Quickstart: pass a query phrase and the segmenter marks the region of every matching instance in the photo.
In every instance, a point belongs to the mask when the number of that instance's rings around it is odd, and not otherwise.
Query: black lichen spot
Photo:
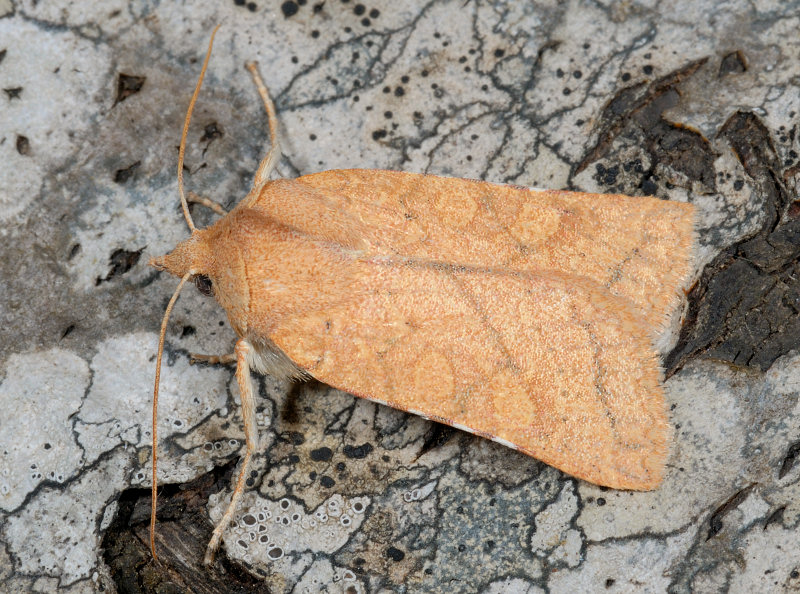
[[[611,588],[615,583],[615,579],[611,578],[607,578],[605,581],[605,587],[607,588]]]
[[[217,139],[222,137],[224,135],[224,131],[222,127],[216,122],[211,122],[204,127],[204,132],[201,138],[201,142],[210,142]]]
[[[648,178],[643,180],[640,186],[644,195],[649,196],[655,196],[658,186],[652,178]]]
[[[257,10],[257,6],[254,2],[251,2],[247,3],[247,8],[250,12],[254,12]]]
[[[366,11],[366,7],[362,4],[357,4],[356,6],[355,4],[353,11],[355,15],[360,16],[364,15]]]
[[[647,75],[651,75],[653,71],[653,66],[648,64],[649,65],[645,65],[642,70]]]
[[[718,76],[721,77],[731,74],[737,74],[747,71],[747,62],[743,53],[739,49],[724,56],[720,64]]]
[[[386,553],[387,557],[391,559],[396,562],[399,562],[403,560],[405,556],[405,554],[403,551],[392,546],[387,549]]]
[[[310,452],[310,456],[313,461],[324,462],[330,461],[332,458],[332,450],[328,447],[322,447],[313,450]]]
[[[386,137],[388,133],[386,129],[379,129],[381,130],[376,130],[372,132],[372,138],[377,141]]]
[[[401,86],[397,86],[394,91],[394,95],[397,97],[402,97],[405,93],[405,89]]]
[[[137,161],[132,164],[126,168],[119,169],[114,173],[113,181],[119,184],[124,183],[130,179],[141,164],[141,161]]]
[[[596,173],[594,177],[598,182],[608,186],[613,185],[617,182],[617,177],[619,174],[619,166],[616,165],[608,168],[604,167],[601,163],[596,164]]]
[[[129,97],[139,92],[142,88],[147,78],[143,76],[137,76],[121,73],[118,75],[117,88],[117,92],[114,105],[120,103]]]
[[[181,338],[194,335],[196,332],[196,328],[190,325],[184,325],[181,332]]]
[[[598,497],[596,501],[597,505],[599,506],[603,506],[607,503],[606,502],[605,498],[601,497]]]
[[[324,8],[324,2],[321,2],[314,5],[312,10],[314,14],[317,14],[321,12]]]
[[[269,550],[267,554],[271,558],[275,560],[280,558],[283,556],[283,552],[281,548],[280,547],[276,547],[274,548]]]
[[[783,519],[783,515],[787,506],[783,505],[778,508],[771,513],[770,514],[765,521],[763,526],[763,530],[766,530],[771,524],[776,523],[782,523]]]
[[[329,476],[325,475],[320,478],[320,485],[326,488],[332,488],[335,484],[335,483],[334,479]]]
[[[44,445],[43,443],[43,447],[45,450],[49,450],[52,447],[50,443],[45,443]]]
[[[297,3],[290,0],[286,0],[281,6],[281,10],[285,18],[289,18],[293,16],[298,12],[299,8]]]
[[[295,431],[288,431],[281,436],[294,446],[302,445],[305,441],[305,437],[303,433]]]
[[[21,155],[26,156],[30,155],[30,141],[26,136],[22,135],[17,135],[16,140],[16,148],[17,152]]]
[[[778,475],[779,480],[783,478],[791,471],[795,464],[796,460],[800,454],[800,440],[790,445],[783,459]]]
[[[582,78],[582,72],[579,70],[575,70],[573,73],[573,77],[576,79],[578,79]]]
[[[144,248],[138,250],[130,251],[122,249],[118,249],[113,252],[109,259],[109,263],[110,269],[106,277],[97,277],[95,284],[99,285],[103,282],[109,281],[116,276],[124,274],[131,270],[138,262]]]
[[[631,78],[631,74],[626,72],[621,75],[621,80],[624,82],[628,82]]]
[[[738,179],[734,182],[733,186],[734,190],[739,191],[744,187],[744,180],[742,179]]]
[[[497,58],[502,58],[505,54],[505,50],[501,48],[498,48],[494,50],[494,56]]]
[[[644,173],[644,168],[640,159],[636,158],[638,159],[633,159],[624,163],[623,166],[624,171],[629,173],[632,172],[640,174]]]
[[[710,540],[724,528],[723,521],[725,515],[742,504],[756,485],[756,483],[752,483],[739,491],[733,495],[710,516],[709,521],[709,528],[706,541]]]
[[[12,88],[5,88],[4,91],[7,95],[9,100],[20,99],[22,90],[23,92],[23,87],[14,87]]]
[[[373,450],[373,446],[369,443],[365,443],[359,446],[354,446],[348,445],[344,446],[343,451],[344,455],[348,458],[353,459],[363,459],[367,457]]]

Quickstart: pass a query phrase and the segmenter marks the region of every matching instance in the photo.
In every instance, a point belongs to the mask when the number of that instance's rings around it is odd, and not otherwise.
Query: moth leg
[[[205,197],[199,195],[191,191],[187,192],[187,201],[190,203],[195,203],[206,207],[223,216],[227,214],[227,211],[217,202]]]
[[[216,526],[211,539],[208,545],[204,559],[206,565],[210,564],[219,545],[224,530],[228,527],[243,492],[251,461],[251,457],[257,446],[258,438],[258,432],[255,419],[255,406],[254,395],[247,356],[252,347],[246,339],[239,339],[235,347],[235,353],[237,365],[236,372],[236,379],[239,386],[246,442],[246,452],[242,461],[240,473],[230,502],[223,516]]]
[[[269,177],[274,168],[281,153],[277,119],[274,105],[270,97],[269,92],[258,72],[258,67],[256,62],[247,62],[246,67],[250,72],[263,102],[268,116],[268,123],[271,145],[267,154],[261,162],[255,175],[251,196],[258,196],[264,185],[269,182]]]
[[[221,355],[212,355],[191,353],[189,354],[190,360],[190,364],[199,363],[205,363],[210,365],[214,365],[218,364],[227,365],[231,364],[237,361],[236,353]]]

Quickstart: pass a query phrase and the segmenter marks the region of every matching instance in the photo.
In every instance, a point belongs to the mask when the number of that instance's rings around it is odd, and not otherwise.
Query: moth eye
[[[213,296],[213,284],[211,280],[208,276],[203,275],[199,275],[194,278],[197,289],[204,295],[209,296]]]

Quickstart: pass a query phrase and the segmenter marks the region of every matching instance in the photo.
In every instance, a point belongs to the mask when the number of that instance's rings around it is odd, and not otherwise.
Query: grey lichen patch
[[[75,428],[79,443],[85,448],[87,463],[92,463],[103,453],[123,444],[135,447],[149,447],[152,441],[151,430],[141,422],[150,415],[150,406],[156,339],[153,334],[135,333],[106,340],[99,344],[97,354],[92,361],[93,381],[87,396],[82,405]],[[190,365],[188,356],[175,356],[163,369],[159,401],[159,438],[166,443],[172,435],[188,433],[203,420],[222,409],[226,402],[226,384],[230,376],[222,369]],[[188,480],[196,473],[184,468],[182,480]],[[178,463],[175,457],[165,457],[168,465]]]
[[[70,31],[52,31],[46,44],[41,44],[37,25],[20,19],[0,19],[0,44],[6,49],[0,74],[0,88],[23,87],[26,92],[16,101],[3,101],[3,108],[0,112],[0,157],[4,170],[15,174],[0,176],[0,222],[13,221],[36,197],[51,170],[76,149],[75,139],[61,122],[67,119],[78,121],[92,119],[95,110],[90,91],[97,87],[101,75],[94,66],[103,52]],[[58,55],[64,72],[54,71],[51,67],[53,55]],[[24,137],[27,150],[20,151],[14,139],[18,136]]]
[[[14,568],[20,575],[47,576],[57,578],[58,586],[68,586],[81,579],[89,578],[99,562],[100,535],[97,530],[108,501],[112,500],[125,485],[125,476],[130,466],[130,457],[119,454],[107,458],[97,465],[88,469],[65,487],[46,487],[38,491],[22,510],[5,520],[2,535],[15,559]]]
[[[98,563],[99,540],[116,513],[115,497],[131,482],[149,483],[146,461],[151,439],[141,420],[148,417],[155,335],[139,333],[102,341],[91,364],[64,348],[9,357],[0,386],[0,400],[21,422],[0,424],[0,499],[3,511],[14,513],[2,517],[2,538],[13,555],[15,571],[22,575],[54,577],[62,587],[90,578]],[[182,356],[165,370],[163,389],[164,414],[160,418],[161,434],[166,441],[171,435],[188,433],[224,404],[225,385],[229,375],[222,370],[189,366],[188,357]],[[179,456],[170,456],[164,470],[167,476],[189,480],[210,463],[210,453],[200,447]],[[239,449],[227,448],[228,456]]]
[[[370,503],[369,497],[354,497],[346,499],[339,494],[332,495],[313,510],[308,510],[301,504],[288,498],[275,501],[260,497],[254,493],[250,493],[243,500],[234,519],[234,526],[225,532],[224,543],[230,558],[240,560],[257,574],[263,577],[274,591],[285,591],[285,584],[298,583],[301,579],[314,580],[314,575],[304,577],[312,561],[321,555],[331,556],[341,549],[361,526]],[[213,521],[219,521],[230,499],[213,496],[210,501],[210,515]],[[355,581],[355,575],[350,571],[351,581]]]
[[[485,594],[543,594],[546,591],[527,580],[519,578],[508,578],[492,582],[485,590]]]
[[[549,565],[554,566],[561,564],[571,567],[575,567],[580,563],[583,540],[581,533],[570,525],[577,514],[578,508],[578,501],[572,484],[566,484],[556,500],[544,509],[536,514],[534,522],[535,528],[530,540],[530,548],[540,557],[547,557]]]
[[[342,592],[346,594],[363,594],[369,591],[363,581],[351,570],[333,565],[329,560],[323,558],[315,561],[305,572],[294,588],[294,592],[309,593],[332,594]]]
[[[426,564],[426,579],[435,584],[453,584],[461,591],[478,592],[490,582],[489,576],[508,575],[524,575],[534,579],[542,577],[548,562],[541,559],[530,547],[529,540],[535,517],[555,498],[560,487],[547,473],[516,487],[499,489],[490,483],[466,484],[453,472],[442,478],[436,492],[439,510],[439,537],[435,539],[436,553],[434,558]],[[484,568],[480,576],[468,575],[457,569],[467,566]]]
[[[615,591],[643,591],[662,592],[667,590],[674,580],[672,573],[676,564],[680,561],[694,533],[690,530],[685,532],[662,537],[643,537],[629,540],[613,541],[588,546],[585,557],[578,568],[560,570],[552,575],[548,581],[552,591],[563,592],[586,591],[590,592]]]
[[[84,453],[74,438],[71,418],[80,408],[83,396],[90,380],[89,368],[85,361],[66,350],[54,349],[47,352],[13,356],[8,359],[3,373],[4,379],[0,386],[0,399],[7,414],[12,412],[19,423],[0,422],[0,510],[8,512],[17,509],[29,495],[43,483],[62,484],[73,478],[84,462]]]

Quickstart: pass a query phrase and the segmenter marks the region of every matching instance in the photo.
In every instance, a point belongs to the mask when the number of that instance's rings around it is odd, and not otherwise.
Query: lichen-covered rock
[[[144,0],[132,3],[0,2],[0,317],[0,590],[16,592],[189,591],[202,581],[205,591],[352,592],[792,591],[800,584],[795,541],[800,512],[800,210],[798,203],[797,56],[799,17],[794,3],[711,2],[639,3],[468,2],[158,3]],[[188,235],[178,207],[175,171],[180,130],[210,31],[223,24],[187,138],[186,187],[231,207],[247,192],[268,140],[264,112],[243,63],[256,59],[276,99],[284,154],[277,171],[287,177],[333,168],[370,167],[436,173],[541,187],[646,195],[695,203],[699,211],[696,280],[683,313],[659,340],[674,436],[664,485],[646,494],[609,490],[581,482],[503,447],[313,383],[293,387],[266,377],[257,379],[260,445],[245,495],[214,566],[203,568],[202,555],[213,525],[228,502],[244,440],[237,387],[229,368],[190,364],[188,353],[229,353],[233,335],[215,302],[185,290],[168,327],[159,416],[161,497],[157,542],[163,565],[153,563],[147,551],[151,442],[150,409],[157,330],[174,282],[145,265]],[[213,221],[214,213],[194,208],[198,227]]]

